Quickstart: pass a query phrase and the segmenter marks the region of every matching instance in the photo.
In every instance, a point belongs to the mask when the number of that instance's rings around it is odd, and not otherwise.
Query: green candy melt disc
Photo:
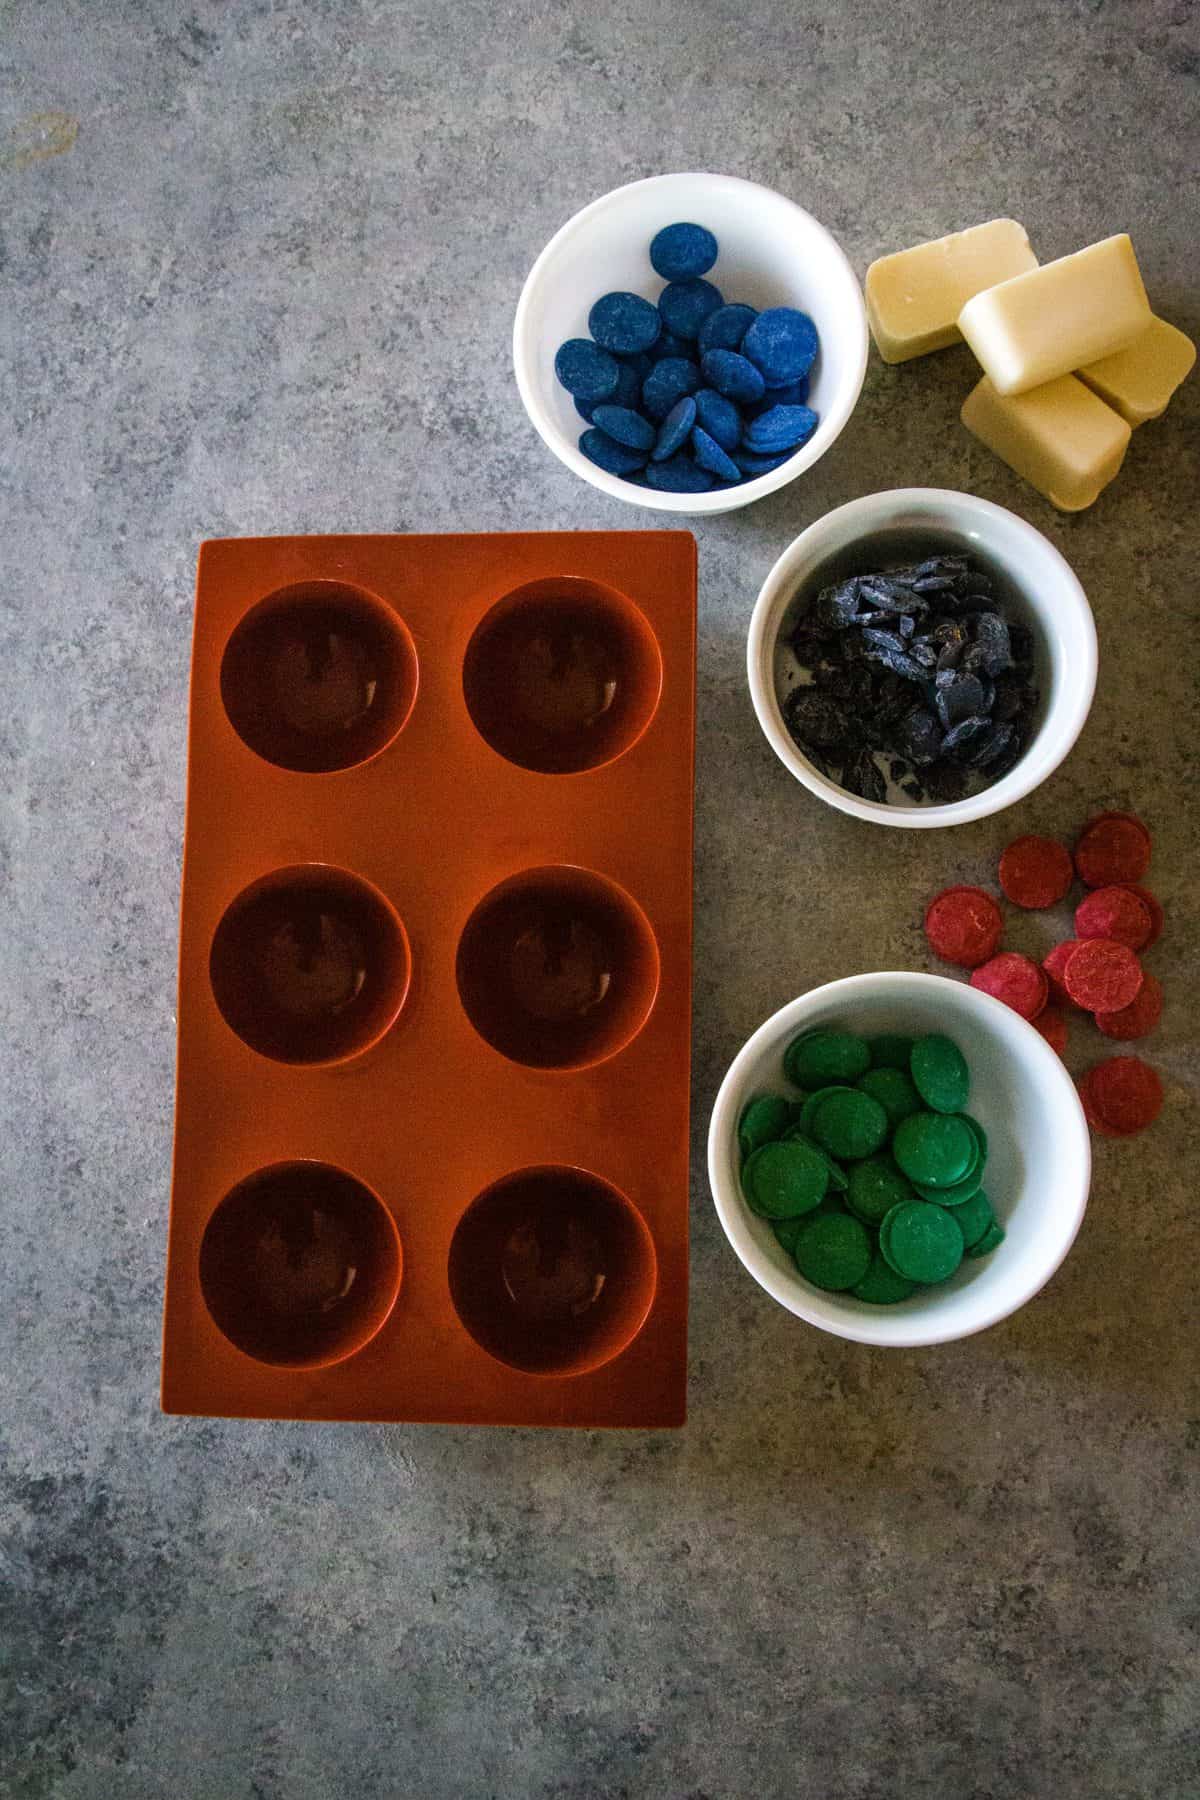
[[[972,1198],[980,1189],[983,1177],[982,1163],[977,1159],[965,1176],[951,1186],[942,1188],[919,1182],[913,1184],[916,1192],[922,1199],[948,1208],[957,1208]]]
[[[848,1175],[847,1205],[866,1224],[877,1228],[893,1207],[913,1198],[913,1191],[908,1181],[886,1155],[875,1155],[854,1164]]]
[[[981,1237],[966,1253],[971,1259],[977,1259],[989,1254],[1003,1242],[1006,1235],[1003,1228],[997,1221],[993,1220]]]
[[[964,1254],[963,1238],[952,1213],[919,1199],[898,1205],[886,1216],[880,1231],[880,1250],[890,1267],[901,1276],[926,1285],[944,1281],[957,1270]]]
[[[777,1239],[781,1245],[789,1254],[793,1254],[798,1236],[811,1214],[800,1214],[789,1218],[772,1221],[772,1228]]]
[[[866,1042],[852,1034],[818,1029],[804,1034],[790,1045],[784,1056],[784,1069],[789,1079],[801,1087],[814,1088],[830,1082],[851,1082],[866,1071],[870,1060],[870,1053]]]
[[[790,1109],[787,1101],[776,1095],[762,1095],[751,1100],[743,1111],[738,1129],[739,1142],[744,1158],[749,1157],[755,1149],[782,1136],[790,1120]]]
[[[971,1132],[975,1139],[980,1153],[981,1163],[986,1163],[989,1151],[987,1134],[977,1120],[968,1114],[962,1112],[961,1116],[963,1121]]]
[[[871,1155],[885,1143],[889,1130],[887,1113],[879,1102],[857,1088],[848,1088],[825,1096],[814,1110],[810,1127],[812,1136],[818,1144],[839,1160],[858,1160]]]
[[[884,1034],[871,1038],[868,1042],[871,1068],[893,1068],[908,1074],[913,1041],[912,1037],[896,1034]]]
[[[742,1184],[748,1204],[755,1212],[768,1219],[788,1218],[811,1211],[821,1202],[828,1185],[828,1164],[819,1151],[801,1141],[769,1143],[754,1151],[742,1170]]]
[[[917,1290],[917,1284],[895,1272],[879,1253],[875,1251],[866,1275],[851,1291],[857,1299],[876,1305],[896,1304],[908,1298]]]
[[[994,1212],[987,1194],[981,1189],[955,1209],[955,1222],[959,1227],[968,1253],[978,1244],[987,1230],[995,1221]]]
[[[784,1141],[803,1141],[825,1158],[828,1166],[830,1186],[843,1191],[847,1185],[847,1176],[831,1155],[809,1137],[801,1125],[797,1123],[790,1126],[784,1134]]]
[[[799,1121],[800,1129],[807,1135],[811,1135],[812,1123],[820,1104],[827,1095],[847,1090],[849,1084],[833,1084],[822,1087],[811,1093],[803,1104]]]
[[[926,1105],[938,1112],[949,1114],[961,1112],[969,1097],[970,1079],[968,1067],[957,1045],[947,1036],[932,1034],[917,1040],[913,1045],[910,1062],[912,1080]]]
[[[922,1109],[922,1100],[909,1075],[904,1071],[889,1067],[869,1069],[855,1084],[860,1090],[869,1094],[882,1105],[893,1128],[904,1118]]]
[[[976,1141],[968,1126],[960,1118],[940,1113],[923,1111],[903,1120],[896,1130],[892,1145],[892,1153],[901,1170],[913,1181],[940,1188],[948,1188],[968,1174],[976,1158]]]
[[[796,1264],[802,1275],[816,1286],[829,1291],[841,1291],[852,1288],[867,1276],[872,1257],[871,1244],[865,1226],[848,1214],[824,1213],[809,1221],[800,1232],[794,1252]]]

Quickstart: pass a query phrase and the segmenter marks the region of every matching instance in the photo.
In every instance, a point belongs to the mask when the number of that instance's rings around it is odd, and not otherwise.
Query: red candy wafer
[[[1082,829],[1081,836],[1085,835],[1093,826],[1107,822],[1117,821],[1135,827],[1144,839],[1148,850],[1152,843],[1150,829],[1139,816],[1127,811],[1112,809],[1106,809],[1088,819]]]
[[[1043,960],[1042,968],[1047,977],[1051,994],[1062,1005],[1073,1008],[1076,1004],[1066,989],[1063,979],[1066,963],[1077,947],[1077,940],[1071,939],[1054,946]]]
[[[970,979],[970,984],[1002,1001],[1029,1021],[1035,1019],[1046,1006],[1049,991],[1048,978],[1039,966],[1029,958],[1017,952],[1003,952],[976,968]]]
[[[1162,1083],[1156,1071],[1138,1057],[1119,1056],[1097,1065],[1088,1071],[1081,1086],[1093,1114],[1113,1133],[1131,1135],[1153,1123],[1160,1113],[1163,1102]]]
[[[1108,886],[1092,890],[1080,903],[1075,912],[1076,939],[1106,938],[1122,944],[1133,951],[1138,951],[1151,940],[1153,921],[1149,908],[1132,889],[1121,886]]]
[[[1122,1009],[1108,1012],[1098,1012],[1095,1016],[1096,1025],[1103,1035],[1115,1040],[1132,1041],[1149,1035],[1159,1023],[1163,1006],[1162,986],[1153,974],[1146,972],[1142,986],[1133,1001]]]
[[[1148,868],[1151,856],[1151,841],[1149,831],[1135,815],[1121,813],[1104,813],[1091,820],[1084,828],[1075,847],[1074,861],[1081,880],[1090,887],[1137,883]]]
[[[1087,1122],[1092,1131],[1099,1135],[1111,1138],[1121,1138],[1136,1135],[1133,1133],[1116,1130],[1109,1126],[1098,1112],[1086,1076],[1078,1082],[1078,1090]]]
[[[1131,1004],[1143,984],[1143,972],[1136,956],[1127,946],[1108,939],[1092,938],[1078,943],[1066,963],[1062,978],[1069,996],[1079,1006],[1091,1012],[1112,1012]]]
[[[924,928],[930,946],[939,958],[970,969],[986,962],[994,953],[1003,929],[1003,919],[997,902],[981,888],[960,885],[947,888],[933,898],[926,910]]]
[[[1067,1020],[1063,1013],[1054,1007],[1047,1006],[1033,1022],[1035,1028],[1061,1057],[1066,1049],[1068,1038],[1068,1027]]]
[[[1053,839],[1033,834],[1019,837],[1004,850],[999,863],[999,882],[1004,893],[1013,903],[1025,909],[1044,909],[1057,904],[1068,892],[1075,874],[1072,858],[1065,846]]]
[[[1138,897],[1147,908],[1151,921],[1151,933],[1143,948],[1147,948],[1156,943],[1161,936],[1165,922],[1164,911],[1156,896],[1146,887],[1132,883],[1127,885],[1127,890]]]

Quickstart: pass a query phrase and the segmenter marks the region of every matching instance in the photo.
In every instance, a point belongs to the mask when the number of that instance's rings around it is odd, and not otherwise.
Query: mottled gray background
[[[1014,1800],[1194,1796],[1198,1791],[1195,986],[1197,382],[1135,439],[1123,475],[1088,514],[1058,517],[956,424],[973,365],[965,349],[870,377],[855,419],[817,470],[749,512],[702,523],[691,1423],[676,1436],[297,1426],[163,1420],[155,1395],[172,1099],[174,973],[191,586],[198,540],[231,533],[652,526],[560,469],[525,422],[509,371],[509,320],[524,272],[551,231],[588,198],[651,171],[712,166],[780,186],[833,228],[861,273],[874,255],[1006,211],[1025,221],[1044,259],[1129,227],[1156,307],[1195,334],[1200,20],[1190,0],[898,0],[898,4],[479,0],[0,0],[0,486],[3,568],[0,1313],[0,1793],[23,1800],[607,1799],[613,1797]],[[967,1344],[887,1356],[807,1331],[753,1287],[721,1237],[701,1169],[705,1115],[730,1054],[769,1010],[817,981],[867,968],[926,965],[919,909],[936,885],[986,876],[1005,833],[1071,829],[1100,805],[1136,805],[1154,825],[1168,1017],[1149,1051],[1168,1084],[1163,1120],[1140,1142],[1099,1145],[1091,1211],[1068,1265],[1019,1317]],[[1017,508],[1065,550],[1089,591],[1101,629],[1102,677],[1091,722],[1066,768],[1004,821],[940,835],[888,833],[837,817],[795,786],[759,738],[742,679],[748,611],[769,564],[804,523],[852,495],[906,482],[961,486]],[[1049,942],[1050,922],[1023,919],[1015,943]],[[1074,1067],[1100,1047],[1077,1027]]]

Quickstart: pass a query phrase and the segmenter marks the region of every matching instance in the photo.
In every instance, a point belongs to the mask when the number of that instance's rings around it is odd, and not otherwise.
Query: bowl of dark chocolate
[[[1036,788],[1070,752],[1087,717],[1096,684],[1097,656],[1095,625],[1083,588],[1062,555],[1027,522],[988,501],[948,490],[903,489],[862,497],[824,516],[794,540],[770,572],[755,605],[748,640],[748,673],[753,703],[765,735],[782,762],[811,792],[855,817],[918,830],[964,823],[1001,811]]]

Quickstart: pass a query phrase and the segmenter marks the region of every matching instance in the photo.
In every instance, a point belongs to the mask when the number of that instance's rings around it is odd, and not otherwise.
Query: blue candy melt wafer
[[[593,428],[580,435],[579,448],[585,456],[603,470],[617,476],[627,477],[644,466],[646,461],[646,452],[634,450],[618,442],[601,429]]]
[[[660,230],[651,241],[649,252],[652,267],[666,282],[704,275],[718,259],[718,243],[712,232],[703,226],[689,222],[677,222]]]
[[[695,354],[695,345],[680,338],[664,328],[649,354],[649,361],[657,362],[667,358],[680,357],[687,359],[693,358]]]
[[[777,468],[790,459],[794,452],[790,450],[774,455],[757,454],[741,449],[732,452],[732,459],[746,479],[752,479],[770,472]]]
[[[646,480],[649,486],[662,491],[681,492],[705,492],[713,486],[712,474],[697,466],[688,456],[678,455],[664,462],[650,463],[646,469]]]
[[[654,425],[637,412],[628,407],[602,403],[593,408],[592,422],[600,429],[619,443],[631,449],[646,452],[654,447],[656,435]]]
[[[747,331],[758,315],[756,309],[745,304],[731,303],[716,309],[705,319],[698,335],[698,347],[701,353],[717,348],[739,349]]]
[[[740,403],[747,403],[760,399],[765,391],[762,374],[749,360],[738,352],[715,348],[704,355],[701,364],[705,381],[727,399]]]
[[[723,298],[719,289],[709,282],[698,278],[670,282],[659,297],[658,308],[666,328],[677,337],[690,341],[695,339],[706,318],[723,305]]]
[[[643,383],[642,394],[642,410],[653,420],[661,422],[679,399],[696,391],[700,385],[700,374],[694,363],[682,358],[669,358],[655,364]]]
[[[642,375],[634,365],[620,362],[616,391],[604,401],[575,400],[576,411],[591,424],[597,407],[603,405],[630,408],[636,410],[640,403]],[[647,369],[651,366],[646,358]]]
[[[595,302],[589,313],[588,328],[597,344],[609,352],[631,354],[647,351],[660,335],[662,322],[657,310],[651,302],[631,292],[615,291],[605,295]]]
[[[769,455],[797,448],[811,437],[819,422],[818,414],[805,406],[775,405],[745,425],[744,446],[753,453]]]
[[[575,338],[563,343],[555,356],[555,372],[561,384],[575,399],[593,403],[611,398],[618,387],[619,367],[614,358],[589,339]]]
[[[661,425],[651,456],[652,461],[656,463],[662,462],[675,455],[687,441],[696,420],[696,405],[694,399],[685,395],[671,409]]]
[[[703,427],[697,426],[692,432],[692,449],[696,464],[721,480],[734,482],[741,481],[741,472],[737,465],[720,445]]]
[[[696,393],[697,423],[726,451],[732,451],[741,441],[742,423],[739,411],[732,401],[712,388],[702,388]]]
[[[781,386],[796,380],[807,373],[815,359],[820,344],[813,320],[806,314],[791,307],[777,307],[762,311],[748,330],[742,344],[742,353],[759,368],[768,386]]]
[[[782,387],[768,388],[762,400],[748,410],[748,417],[754,417],[775,405],[801,405],[807,403],[810,385],[807,375]]]

